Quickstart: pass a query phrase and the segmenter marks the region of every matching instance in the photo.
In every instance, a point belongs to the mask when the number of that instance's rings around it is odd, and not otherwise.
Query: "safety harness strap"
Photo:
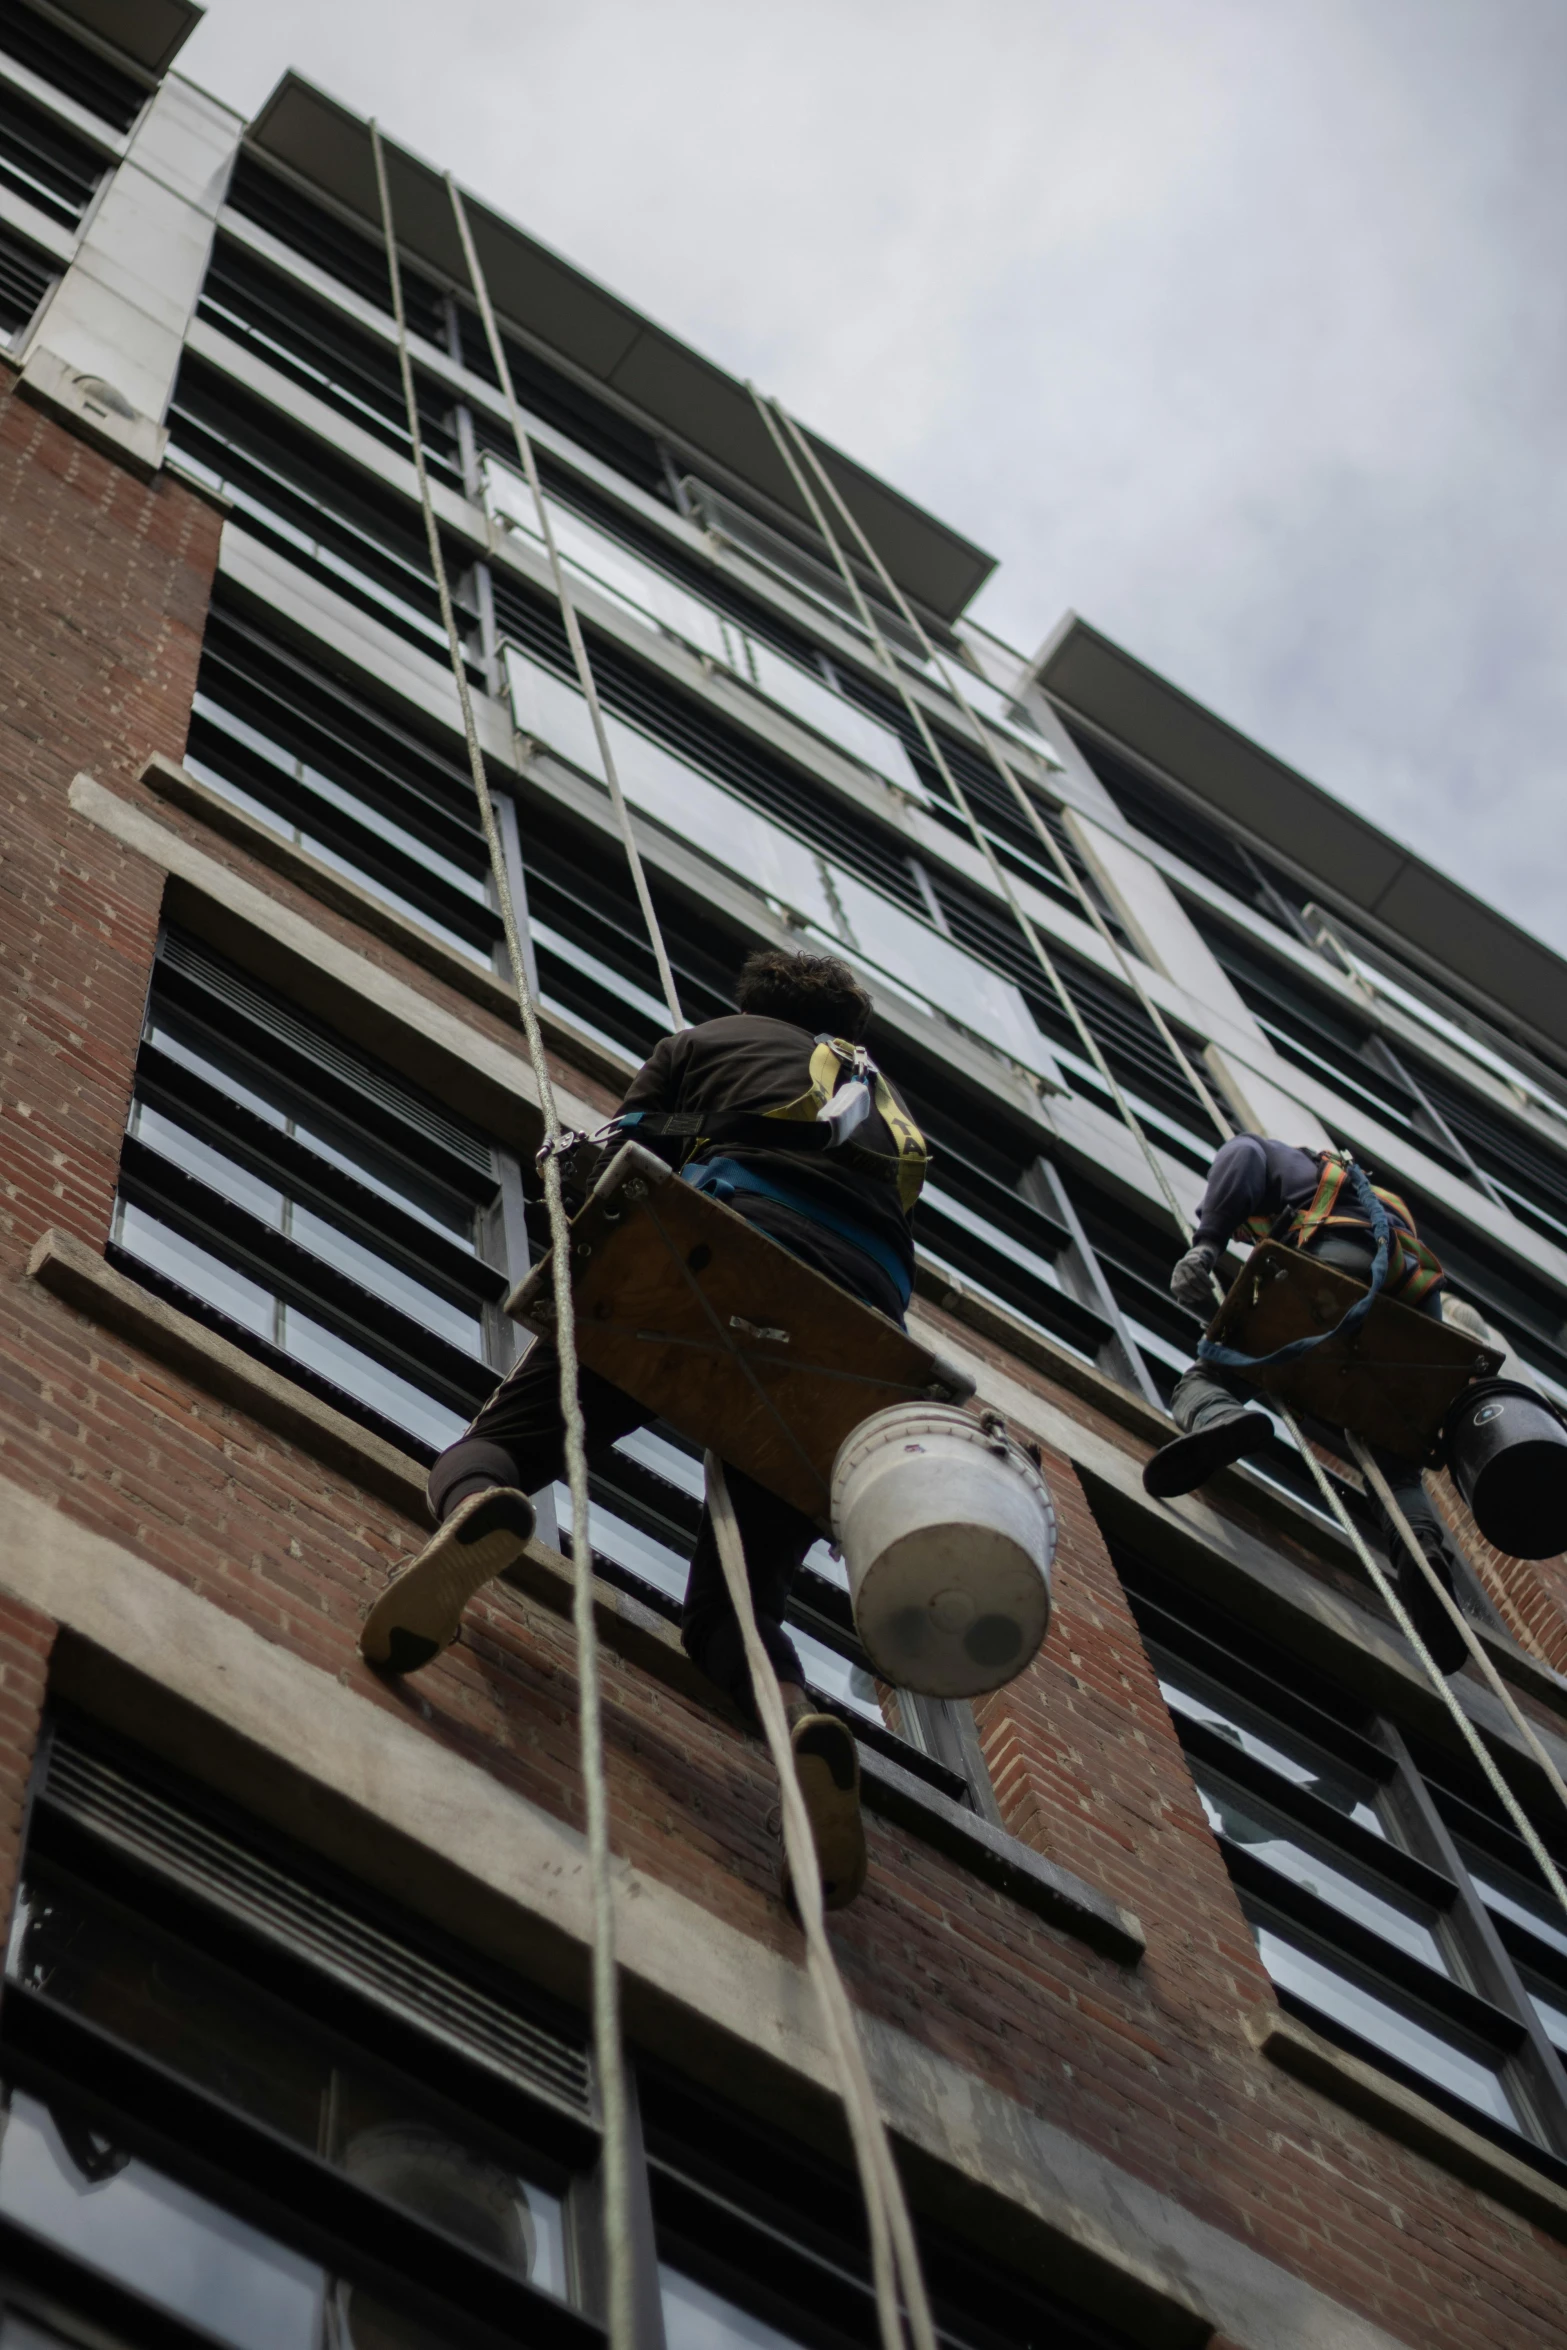
[[[1289,1363],[1311,1352],[1331,1338],[1347,1337],[1365,1321],[1375,1300],[1386,1286],[1395,1230],[1383,1200],[1354,1161],[1349,1159],[1335,1163],[1339,1180],[1334,1187],[1334,1198],[1347,1180],[1361,1215],[1336,1221],[1370,1227],[1376,1243],[1368,1286],[1364,1294],[1353,1301],[1338,1322],[1328,1329],[1297,1339],[1264,1356],[1253,1356],[1204,1336],[1197,1346],[1198,1359],[1221,1368],[1252,1372],[1261,1367]]]
[[[929,1150],[919,1129],[897,1102],[889,1086],[863,1049],[838,1038],[817,1038],[809,1064],[810,1088],[795,1099],[763,1111],[734,1112],[719,1118],[692,1111],[623,1111],[616,1125],[642,1143],[676,1145],[672,1151],[659,1151],[681,1171],[715,1147],[749,1148],[788,1153],[834,1153],[857,1172],[896,1185],[903,1214],[913,1213],[929,1162]],[[872,1102],[897,1144],[895,1157],[848,1139],[861,1119],[827,1114],[843,1098],[845,1077]]]
[[[1385,1287],[1388,1295],[1412,1306],[1418,1305],[1443,1278],[1443,1268],[1431,1249],[1417,1237],[1412,1216],[1402,1199],[1388,1189],[1371,1185],[1350,1158],[1324,1152],[1318,1155],[1319,1178],[1312,1199],[1302,1208],[1288,1210],[1276,1220],[1260,1214],[1244,1220],[1236,1235],[1256,1244],[1272,1236],[1304,1249],[1323,1230],[1376,1231],[1372,1218],[1365,1212],[1345,1213],[1338,1204],[1352,1171],[1360,1181],[1349,1185],[1358,1211],[1363,1194],[1382,1204],[1389,1233],[1389,1263]]]

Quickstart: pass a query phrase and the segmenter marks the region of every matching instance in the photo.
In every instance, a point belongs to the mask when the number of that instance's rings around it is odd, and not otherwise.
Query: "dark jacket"
[[[663,1038],[631,1084],[621,1109],[693,1112],[716,1123],[735,1113],[766,1113],[800,1097],[810,1088],[809,1063],[815,1040],[810,1031],[776,1019],[736,1013]],[[912,1279],[913,1248],[910,1224],[901,1207],[895,1182],[868,1172],[842,1151],[814,1156],[737,1147],[719,1142],[712,1152],[748,1164],[794,1196],[804,1217],[814,1208],[864,1228],[894,1254]],[[879,1266],[821,1224],[805,1225],[784,1206],[756,1195],[737,1193],[731,1205],[794,1252],[893,1317],[901,1319],[902,1303]],[[883,1119],[874,1112],[855,1137],[857,1143],[895,1165],[896,1145]]]
[[[1305,1209],[1316,1192],[1320,1167],[1315,1155],[1302,1147],[1253,1136],[1239,1136],[1223,1144],[1214,1157],[1197,1218],[1195,1240],[1222,1250],[1251,1216],[1266,1216],[1271,1223],[1287,1209]],[[1390,1208],[1393,1224],[1411,1232],[1415,1229],[1409,1219]]]

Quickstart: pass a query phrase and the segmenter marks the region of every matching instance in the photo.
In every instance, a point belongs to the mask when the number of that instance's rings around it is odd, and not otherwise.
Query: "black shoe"
[[[399,1675],[420,1670],[456,1639],[468,1599],[522,1556],[534,1531],[534,1509],[528,1497],[515,1489],[497,1487],[476,1493],[461,1503],[426,1546],[402,1571],[371,1608],[361,1634],[360,1651],[371,1664]]]
[[[1400,1541],[1393,1579],[1396,1592],[1438,1670],[1447,1678],[1457,1673],[1470,1661],[1467,1643],[1424,1576]],[[1441,1550],[1425,1549],[1425,1555],[1448,1593],[1456,1598],[1450,1565]]]
[[[1144,1466],[1143,1481],[1146,1492],[1158,1498],[1174,1498],[1191,1492],[1222,1468],[1265,1445],[1273,1434],[1272,1421],[1262,1411],[1238,1409],[1234,1414],[1208,1424],[1161,1447]]]

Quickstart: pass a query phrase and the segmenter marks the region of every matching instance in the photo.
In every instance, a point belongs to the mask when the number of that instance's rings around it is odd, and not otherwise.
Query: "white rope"
[[[752,395],[843,577],[862,621],[931,754],[998,878],[1004,881],[998,861],[981,839],[973,812],[936,746],[935,737],[891,652],[830,526],[779,429],[780,422],[847,523],[871,568],[975,731],[1090,919],[1224,1141],[1233,1130],[1078,875],[1038,814],[1022,783],[956,681],[954,674],[798,424],[775,402],[766,402],[752,385]],[[1562,1878],[1447,1680],[1440,1672],[1289,1407],[1270,1398],[1333,1515],[1458,1726],[1553,1891],[1567,1908]],[[1518,1735],[1567,1808],[1567,1787],[1466,1621],[1446,1593],[1376,1464],[1352,1432],[1348,1438],[1402,1542],[1458,1623],[1468,1647]],[[1117,1104],[1188,1243],[1193,1230],[1140,1123],[1120,1089],[1113,1087]],[[1007,898],[1037,953],[1041,951],[1033,928],[1009,887]],[[1053,963],[1041,952],[1040,958],[1063,1000],[1067,994]]]
[[[592,2012],[595,2064],[601,2106],[608,2294],[607,2332],[611,2350],[634,2350],[634,2299],[627,2089],[621,2033],[598,1645],[593,1606],[590,1507],[571,1292],[568,1222],[561,1193],[558,1148],[562,1132],[536,1009],[528,983],[526,957],[478,733],[427,472],[408,341],[394,219],[381,137],[375,120],[370,125],[409,433],[428,542],[481,819],[497,890],[502,923],[545,1130],[543,1181],[552,1245],[552,1274],[567,1474],[573,1509],[574,1616],[579,1676],[579,1737],[592,1917]]]
[[[1566,1810],[1567,1786],[1527,1718],[1516,1705],[1474,1629],[1455,1602],[1422,1549],[1369,1447],[1352,1432],[1346,1432],[1358,1463],[1398,1531],[1405,1548],[1461,1634],[1470,1655]],[[1567,1912],[1567,1884],[1535,1831],[1512,1796],[1488,1752],[1472,1732],[1470,1742],[1562,1909]]]
[[[1124,1092],[1063,979],[1031,916],[1026,911],[942,750],[937,737],[885,639],[835,533],[798,460],[771,403],[751,384],[747,389],[843,579],[859,619],[922,742],[1070,1024],[1105,1085],[1124,1123],[1142,1139],[1148,1164],[1178,1224],[1183,1217],[1167,1173],[1147,1143]],[[808,458],[825,481],[825,471],[801,435]]]
[[[705,1456],[707,1502],[725,1582],[741,1630],[757,1708],[779,1780],[784,1841],[796,1902],[806,1939],[808,1973],[817,1996],[862,2181],[869,2226],[882,2350],[936,2350],[936,2339],[907,2204],[864,2055],[855,2016],[826,1931],[820,1872],[808,1815],[800,1786],[778,1677],[757,1627],[742,1541],[721,1462],[711,1450]]]
[[[857,541],[865,557],[975,734],[1052,862],[1115,959],[1121,973],[1223,1139],[1230,1139],[1232,1126],[1106,920],[1093,895],[1046,824],[1027,789],[991,731],[969,701],[952,666],[931,639],[919,615],[890,571],[796,420],[773,401],[779,419],[809,463]]]
[[[531,494],[579,684],[588,709],[603,772],[673,1028],[685,1027],[674,978],[623,792],[586,645],[556,540],[531,438],[525,426],[462,197],[450,170],[445,176],[473,291],[480,309],[491,357],[504,397],[519,459]]]

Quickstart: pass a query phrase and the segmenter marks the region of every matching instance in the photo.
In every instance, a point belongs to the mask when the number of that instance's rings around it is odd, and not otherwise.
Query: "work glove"
[[[1210,1244],[1200,1243],[1188,1250],[1175,1267],[1170,1278],[1170,1289],[1177,1303],[1206,1323],[1211,1317],[1215,1302],[1212,1275],[1219,1251]]]

